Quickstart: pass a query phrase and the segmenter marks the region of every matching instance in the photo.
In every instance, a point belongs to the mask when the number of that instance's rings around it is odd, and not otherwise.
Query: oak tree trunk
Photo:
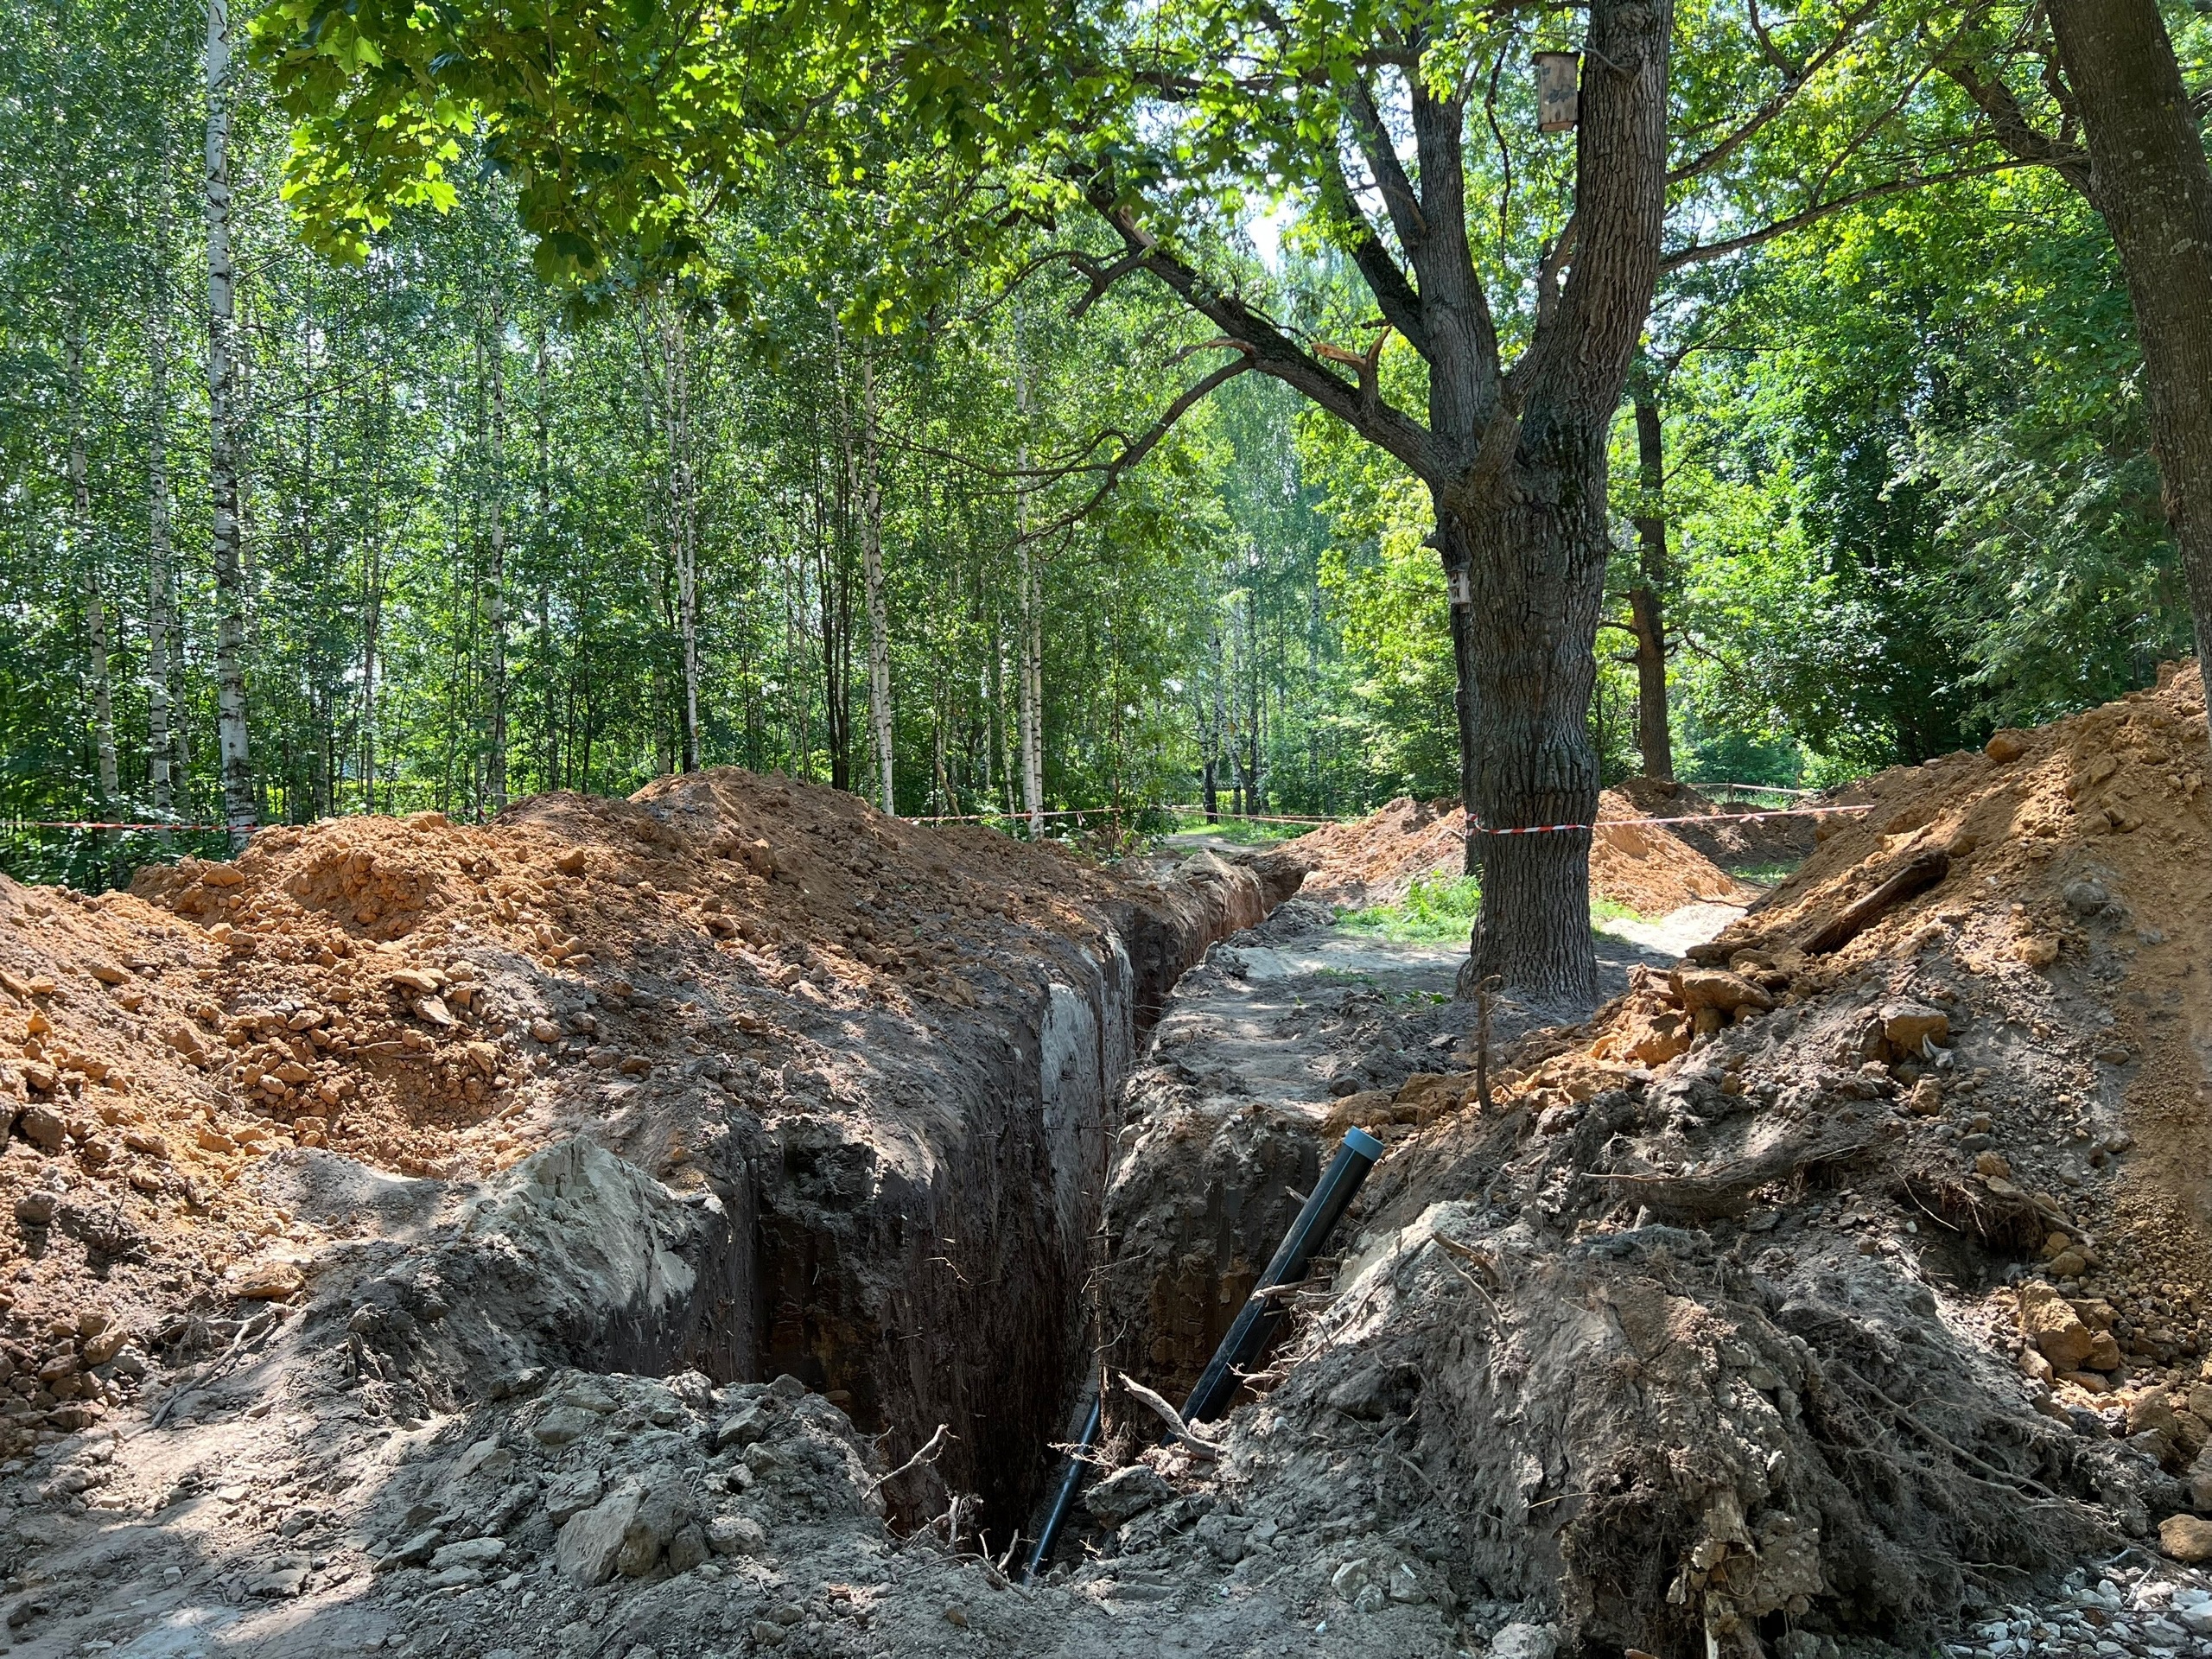
[[[1440,538],[1446,549],[1463,542],[1471,574],[1471,713],[1475,735],[1470,836],[1478,856],[1482,908],[1471,944],[1470,975],[1478,980],[1495,974],[1522,994],[1581,1007],[1597,1000],[1596,963],[1590,928],[1588,860],[1599,779],[1587,723],[1596,664],[1592,649],[1608,565],[1604,420],[1534,416],[1524,421],[1514,487],[1465,518],[1440,513]]]
[[[227,0],[208,0],[204,67],[207,105],[204,192],[208,276],[208,374],[213,550],[217,608],[216,665],[219,745],[224,817],[234,845],[242,847],[256,820],[256,804],[249,756],[243,663],[248,598],[243,565],[239,516],[240,431],[235,341],[235,273],[231,246],[232,199],[229,160],[231,40]]]
[[[2111,230],[2125,272],[2144,357],[2151,435],[2163,483],[2165,510],[2178,546],[2187,582],[2200,663],[2212,647],[2212,184],[2197,123],[2156,0],[2051,0],[2048,15],[2090,152],[2088,194]]]
[[[1638,581],[1629,594],[1637,650],[1638,683],[1638,744],[1644,776],[1654,779],[1674,779],[1667,674],[1663,599],[1668,576],[1668,545],[1664,498],[1663,432],[1656,392],[1646,378],[1639,376],[1633,388],[1633,405],[1638,446],[1640,501],[1635,521],[1638,539]]]

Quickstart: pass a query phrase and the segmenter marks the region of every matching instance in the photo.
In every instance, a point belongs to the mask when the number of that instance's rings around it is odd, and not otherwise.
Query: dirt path
[[[1417,1070],[1446,1070],[1471,1027],[1471,1008],[1451,999],[1465,948],[1456,942],[1409,943],[1382,939],[1334,923],[1326,906],[1294,899],[1263,925],[1220,944],[1181,982],[1154,1041],[1154,1059],[1179,1066],[1211,1096],[1260,1101],[1313,1123],[1325,1118],[1331,1101],[1357,1090],[1394,1090]],[[1606,922],[1597,932],[1602,995],[1610,998],[1627,989],[1629,969],[1639,963],[1664,970],[1687,949],[1742,913],[1732,906],[1688,906],[1658,923]],[[1502,1009],[1497,1027],[1501,1039],[1550,1011]]]

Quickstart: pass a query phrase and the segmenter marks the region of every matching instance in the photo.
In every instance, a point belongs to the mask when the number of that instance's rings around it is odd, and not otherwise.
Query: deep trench
[[[1128,906],[1102,952],[1070,949],[1023,965],[1034,984],[1017,1019],[994,1033],[986,1022],[932,1039],[955,1052],[931,1057],[957,1096],[900,1103],[919,1113],[950,1111],[924,1179],[863,1139],[830,1128],[786,1130],[728,1171],[717,1194],[728,1217],[693,1252],[701,1285],[683,1315],[682,1333],[629,1332],[620,1357],[658,1370],[694,1364],[718,1381],[766,1380],[788,1372],[844,1408],[896,1465],[944,1425],[955,1438],[934,1464],[886,1488],[893,1523],[911,1526],[943,1513],[955,1493],[980,1499],[965,1522],[999,1551],[1025,1523],[1050,1473],[1094,1344],[1090,1284],[1122,1084],[1178,981],[1212,942],[1261,920],[1296,888],[1296,874],[1245,868],[1231,885],[1203,883],[1170,904]]]

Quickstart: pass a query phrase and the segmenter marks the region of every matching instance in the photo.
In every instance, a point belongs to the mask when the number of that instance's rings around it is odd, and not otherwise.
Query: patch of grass
[[[1239,846],[1266,846],[1296,838],[1316,826],[1301,824],[1279,824],[1254,823],[1224,816],[1219,822],[1209,823],[1202,813],[1182,815],[1176,822],[1173,834],[1200,834]]]
[[[1351,912],[1340,918],[1342,925],[1399,942],[1465,941],[1479,907],[1479,884],[1474,876],[1448,876],[1439,874],[1417,877],[1400,903]]]
[[[1338,918],[1341,925],[1393,941],[1415,943],[1466,942],[1479,910],[1480,891],[1477,877],[1447,876],[1439,874],[1418,877],[1400,903],[1345,912]],[[1592,923],[1607,920],[1643,921],[1639,913],[1592,892],[1591,905]]]
[[[1738,880],[1767,890],[1777,887],[1800,867],[1802,861],[1788,860],[1734,867],[1730,872]]]

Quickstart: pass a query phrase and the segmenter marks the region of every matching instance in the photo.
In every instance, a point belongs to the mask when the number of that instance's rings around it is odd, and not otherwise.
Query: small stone
[[[601,1427],[597,1415],[564,1405],[549,1412],[530,1432],[542,1444],[550,1446],[567,1445]]]
[[[13,1212],[17,1222],[26,1227],[42,1228],[50,1224],[58,1205],[60,1195],[46,1191],[33,1191],[17,1198],[13,1207]]]
[[[570,1518],[598,1503],[603,1492],[602,1484],[597,1471],[588,1470],[560,1476],[549,1485],[544,1500],[545,1511],[556,1528],[565,1524]]]
[[[667,1567],[671,1575],[685,1573],[704,1562],[710,1554],[709,1542],[703,1529],[694,1523],[683,1527],[667,1544],[665,1557]]]
[[[419,1566],[428,1561],[442,1542],[442,1534],[439,1529],[433,1527],[414,1534],[376,1561],[376,1570],[382,1573],[404,1567]]]
[[[308,1577],[308,1569],[302,1566],[279,1567],[251,1580],[248,1586],[248,1592],[254,1597],[266,1599],[289,1599],[300,1593]]]
[[[626,1577],[643,1578],[651,1573],[664,1553],[689,1522],[689,1496],[681,1480],[671,1475],[656,1480],[644,1490],[625,1532],[615,1561],[615,1570]]]
[[[428,1565],[435,1571],[457,1566],[481,1568],[500,1560],[506,1553],[506,1544],[497,1537],[478,1537],[440,1547],[431,1556]]]
[[[1173,1498],[1175,1491],[1155,1471],[1143,1464],[1133,1464],[1118,1471],[1090,1487],[1083,1498],[1086,1508],[1102,1527],[1117,1528],[1133,1518]]]
[[[1974,1161],[1975,1173],[1982,1176],[2009,1179],[2012,1172],[2009,1161],[1998,1153],[1988,1149],[1977,1154]]]
[[[48,1107],[35,1105],[26,1109],[18,1120],[18,1126],[26,1139],[44,1150],[56,1152],[60,1151],[67,1143],[67,1125],[61,1116]]]
[[[1671,987],[1685,1009],[1694,1014],[1707,1008],[1728,1016],[1745,1007],[1763,1012],[1773,1008],[1773,999],[1766,991],[1741,976],[1723,969],[1685,968],[1677,969],[1670,976]]]
[[[2088,1270],[2088,1260],[2078,1250],[2068,1249],[2051,1260],[2049,1264],[2049,1271],[2055,1279],[2073,1279],[2080,1277]]]
[[[718,1452],[734,1446],[747,1446],[766,1439],[773,1426],[774,1415],[762,1405],[756,1402],[721,1423],[715,1432],[715,1446]]]
[[[970,1621],[964,1608],[956,1604],[946,1607],[944,1613],[945,1621],[957,1628],[969,1629]]]
[[[2190,1565],[2212,1560],[2212,1522],[2196,1516],[2177,1514],[2164,1519],[2159,1527],[2159,1541],[2162,1551],[2171,1558]]]
[[[750,1627],[750,1634],[755,1645],[761,1648],[779,1648],[786,1639],[784,1628],[768,1620],[755,1620]]]
[[[2019,1317],[2022,1334],[2037,1348],[2057,1372],[2077,1371],[2089,1355],[2094,1336],[2075,1309],[2046,1284],[2031,1281],[2020,1287]]]
[[[594,1588],[613,1578],[628,1531],[638,1513],[642,1494],[632,1486],[613,1493],[591,1508],[572,1516],[561,1529],[556,1541],[556,1560],[562,1573],[579,1588]]]
[[[1502,1627],[1492,1638],[1490,1649],[1491,1659],[1553,1659],[1558,1649],[1558,1637],[1553,1627],[1516,1621]]]
[[[1903,1056],[1922,1053],[1924,1045],[1944,1046],[1949,1041],[1948,1017],[1941,1010],[1919,1003],[1894,1003],[1886,1006],[1880,1011],[1883,1037],[1895,1053]]]
[[[2002,728],[1993,734],[1985,746],[1985,753],[1994,761],[2003,764],[2017,760],[2028,752],[2030,742],[2027,734],[2017,728]]]
[[[1920,1079],[1914,1086],[1908,1097],[1908,1108],[1916,1116],[1934,1116],[1942,1111],[1942,1099],[1941,1085],[1934,1077]]]
[[[2105,909],[2110,902],[2110,894],[2101,884],[2091,879],[2082,879],[2067,883],[2062,890],[2062,897],[2070,911],[2078,917],[2087,918]]]
[[[724,1514],[715,1517],[709,1522],[705,1532],[706,1541],[714,1554],[721,1557],[752,1553],[763,1548],[767,1541],[766,1532],[757,1521],[741,1514]]]
[[[305,1277],[300,1268],[292,1262],[279,1261],[270,1261],[249,1264],[232,1284],[232,1294],[245,1300],[270,1300],[288,1299],[304,1286]]]

